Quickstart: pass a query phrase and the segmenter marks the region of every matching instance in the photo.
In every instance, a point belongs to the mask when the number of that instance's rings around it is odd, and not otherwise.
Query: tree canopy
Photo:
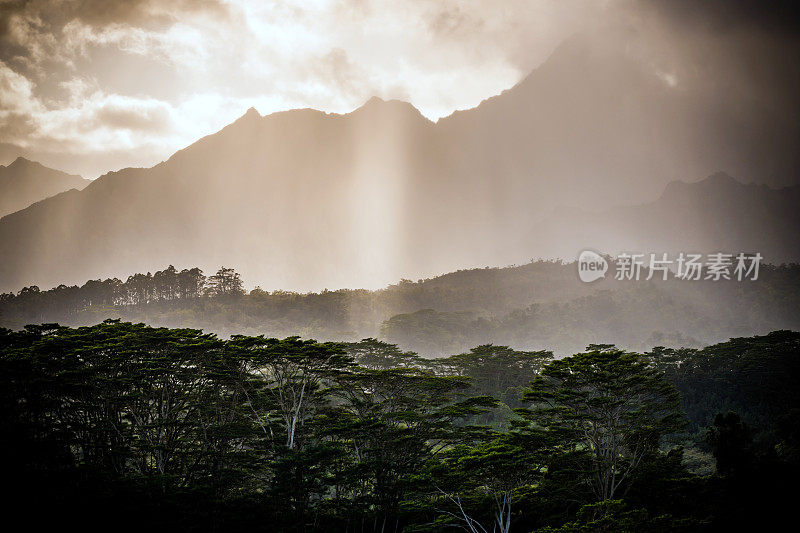
[[[458,527],[468,531],[711,531],[776,520],[787,510],[798,471],[797,391],[784,389],[798,380],[799,333],[781,331],[758,337],[736,339],[700,350],[654,349],[642,355],[607,345],[591,345],[586,351],[558,360],[549,352],[518,351],[506,346],[484,345],[454,356],[431,361],[372,338],[350,343],[238,335],[226,340],[195,329],[154,327],[110,320],[76,329],[53,324],[31,325],[17,331],[0,329],[0,449],[7,460],[6,481],[15,491],[5,501],[34,528],[74,523],[85,530],[280,531],[443,531]],[[715,413],[703,407],[713,396]],[[703,456],[712,470],[703,471]]]

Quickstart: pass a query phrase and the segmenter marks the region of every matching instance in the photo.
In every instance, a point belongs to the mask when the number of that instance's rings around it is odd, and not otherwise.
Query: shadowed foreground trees
[[[558,361],[548,352],[523,352],[490,344],[447,359],[427,360],[373,339],[347,344],[240,336],[224,340],[197,330],[156,328],[110,320],[92,327],[30,326],[21,331],[0,330],[0,450],[6,459],[7,517],[20,517],[31,529],[75,525],[85,530],[265,531],[444,531],[457,527],[469,531],[723,531],[737,524],[769,524],[790,508],[788,503],[797,474],[798,441],[791,393],[773,388],[797,379],[800,334],[788,332],[732,341],[704,349],[672,352],[659,348],[644,356],[601,345]],[[754,391],[747,380],[756,378],[765,388],[761,405],[751,405],[751,412],[778,413],[762,426],[750,428],[735,413],[690,420],[689,432],[683,432],[681,409],[699,414],[692,397],[704,397],[706,383],[714,383],[718,407],[743,406]],[[704,478],[688,470],[678,442],[697,455],[714,453],[718,473]],[[742,372],[738,386],[703,379],[703,375]],[[488,413],[504,412],[485,427]],[[693,427],[713,427],[698,438]],[[777,399],[786,402],[781,409],[769,403]]]
[[[617,499],[624,492],[626,483],[641,461],[649,454],[658,449],[661,437],[680,429],[682,420],[677,392],[656,369],[640,356],[607,347],[597,347],[597,349],[550,363],[532,383],[524,398],[533,407],[519,410],[520,414],[532,423],[544,427],[560,436],[560,447],[579,456],[585,455],[586,469],[589,474],[592,492],[598,501]]]

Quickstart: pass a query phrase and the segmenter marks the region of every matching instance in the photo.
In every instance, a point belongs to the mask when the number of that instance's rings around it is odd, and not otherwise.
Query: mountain
[[[36,284],[44,287],[159,268],[169,263],[198,265],[207,270],[223,265],[235,266],[245,278],[264,287],[303,290],[346,287],[379,287],[401,278],[421,278],[460,268],[525,262],[534,257],[560,256],[574,258],[585,242],[560,241],[541,234],[555,205],[572,204],[583,210],[630,209],[619,204],[641,204],[657,196],[667,184],[680,178],[705,176],[723,167],[747,182],[775,175],[798,175],[795,156],[789,160],[750,138],[754,131],[769,140],[774,119],[766,110],[756,114],[725,98],[709,99],[704,91],[667,85],[653,68],[627,47],[577,37],[564,44],[541,66],[514,87],[476,107],[431,123],[409,103],[374,99],[344,116],[301,108],[262,117],[254,108],[225,128],[194,143],[153,168],[132,168],[103,175],[83,190],[65,193],[0,219],[0,291]],[[650,252],[715,222],[698,211],[690,228],[662,218],[638,228]],[[749,245],[739,231],[769,236],[785,224],[787,233],[796,227],[795,218],[784,221],[779,215],[717,232],[725,242],[705,241],[711,247]],[[797,258],[794,246],[771,257]],[[625,244],[630,233],[620,233],[619,245]],[[738,216],[731,206],[725,220]]]
[[[742,183],[725,173],[719,172],[697,182],[676,181],[669,184],[657,200],[640,205],[593,212],[575,208],[557,208],[533,229],[528,238],[531,247],[544,250],[554,257],[574,257],[576,250],[594,249],[615,255],[621,252],[659,253],[704,252],[761,253],[765,260],[774,264],[797,261],[800,257],[800,241],[796,238],[800,227],[800,185],[775,189],[763,185]]]
[[[7,166],[0,165],[0,217],[21,210],[33,203],[71,189],[82,189],[88,184],[89,180],[46,167],[36,162],[30,161],[22,157],[18,157],[12,163]]]

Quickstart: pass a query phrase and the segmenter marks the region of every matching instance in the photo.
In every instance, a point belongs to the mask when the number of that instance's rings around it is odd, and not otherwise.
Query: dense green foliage
[[[683,397],[683,407],[690,422],[689,432],[703,432],[717,412],[735,411],[756,433],[757,440],[763,440],[770,446],[775,444],[775,436],[771,431],[789,417],[798,417],[798,413],[792,413],[792,408],[800,405],[800,358],[795,356],[800,350],[800,338],[795,332],[777,331],[767,335],[747,338],[737,338],[702,349],[673,349],[658,347],[647,354],[677,387]]]
[[[461,354],[431,361],[372,338],[346,344],[247,336],[224,339],[192,329],[168,329],[108,320],[98,325],[74,329],[53,324],[0,331],[0,412],[7,485],[15,489],[4,503],[33,528],[77,523],[83,529],[213,531],[439,531],[460,527],[468,531],[714,531],[780,519],[798,472],[800,441],[797,430],[800,334],[781,330],[762,337],[740,338],[700,350],[656,348],[644,355],[596,344],[573,356],[556,360],[549,351],[519,351],[503,346],[483,345]],[[703,456],[717,463],[707,475],[697,459]]]
[[[547,261],[537,261],[517,267],[465,270],[415,282],[406,280],[381,290],[339,290],[304,294],[256,289],[245,294],[236,272],[224,268],[208,278],[197,268],[180,270],[171,267],[153,274],[136,274],[123,281],[117,279],[93,280],[80,287],[61,286],[48,290],[28,286],[15,294],[0,295],[0,326],[17,329],[31,323],[55,322],[72,326],[91,325],[110,317],[162,327],[203,329],[223,337],[238,334],[284,337],[292,335],[336,341],[352,341],[373,336],[429,357],[464,352],[475,346],[490,343],[510,345],[529,350],[551,349],[560,356],[575,353],[589,343],[613,343],[628,350],[641,351],[657,346],[697,348],[735,337],[785,329],[800,330],[800,265],[762,266],[758,281],[616,281],[612,277],[589,284],[579,282],[575,264]]]

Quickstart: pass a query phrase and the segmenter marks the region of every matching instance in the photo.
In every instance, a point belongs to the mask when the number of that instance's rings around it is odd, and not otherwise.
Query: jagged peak
[[[52,173],[56,173],[73,178],[84,179],[79,174],[71,174],[67,172],[47,166],[39,162],[31,160],[21,156],[19,156],[11,163],[5,167],[0,167],[5,169],[18,171],[22,170]]]
[[[369,105],[375,105],[380,104],[388,102],[381,97],[374,95],[368,99],[361,107],[365,107]]]
[[[718,171],[705,177],[694,181],[678,180],[669,183],[667,187],[693,187],[700,186],[704,187],[727,186],[745,186],[746,184],[734,178],[724,171]]]
[[[254,121],[262,118],[260,114],[254,107],[250,107],[245,113],[235,120],[223,128],[223,130],[232,125],[241,123]]]
[[[39,163],[34,161],[33,161],[19,155],[11,164],[9,164],[7,168],[13,168],[27,166],[44,166]]]
[[[377,96],[372,96],[361,106],[348,114],[353,115],[362,113],[366,111],[373,112],[382,112],[386,111],[403,112],[415,115],[423,118],[427,121],[429,121],[413,104],[399,99],[389,99],[387,100]]]
[[[714,192],[731,191],[756,186],[753,184],[749,184],[741,182],[723,171],[718,171],[703,178],[695,181],[677,180],[669,182],[664,189],[661,198],[665,198],[684,195],[691,191],[699,191]]]
[[[235,124],[242,121],[246,121],[258,119],[262,118],[259,112],[254,107],[250,107],[244,114],[234,121]]]

